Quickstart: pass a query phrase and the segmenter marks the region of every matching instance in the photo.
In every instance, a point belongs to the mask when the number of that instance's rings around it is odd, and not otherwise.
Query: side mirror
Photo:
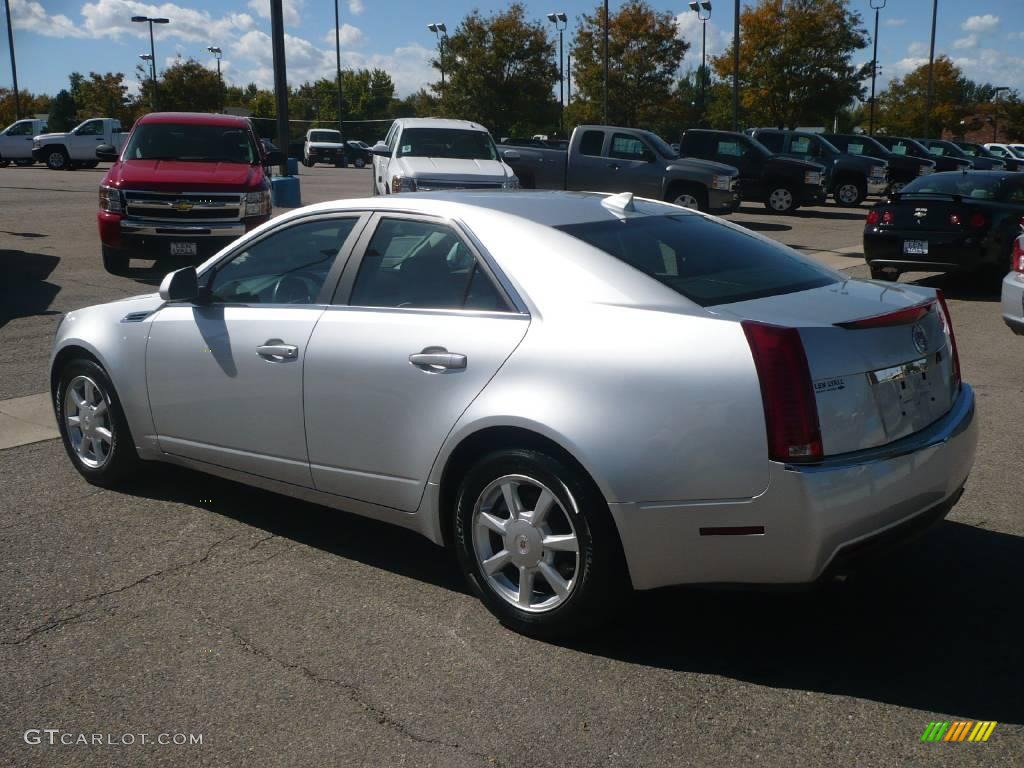
[[[518,151],[514,150],[507,150],[502,153],[503,158],[508,161],[513,162],[519,161],[521,159],[521,155]]]
[[[370,149],[373,155],[386,158],[390,158],[391,154],[391,149],[387,145],[382,142],[379,142]]]
[[[199,295],[198,277],[195,267],[186,267],[167,274],[162,281],[159,290],[160,297],[165,301],[195,301]]]
[[[283,153],[278,149],[269,151],[265,155],[264,164],[272,166],[281,164],[284,160]]]
[[[118,160],[118,151],[112,144],[101,144],[96,148],[95,155],[97,160],[115,162]]]

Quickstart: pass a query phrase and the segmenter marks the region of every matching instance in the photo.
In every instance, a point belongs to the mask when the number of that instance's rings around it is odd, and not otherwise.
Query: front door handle
[[[273,339],[256,348],[258,355],[266,359],[275,360],[285,360],[298,358],[298,350],[297,346],[285,344],[281,340]]]
[[[445,369],[465,369],[467,365],[467,358],[464,354],[450,353],[443,347],[429,347],[418,353],[409,355],[409,361],[414,365],[426,368]]]
[[[620,166],[616,163],[609,163],[607,167],[613,170],[619,170]]]

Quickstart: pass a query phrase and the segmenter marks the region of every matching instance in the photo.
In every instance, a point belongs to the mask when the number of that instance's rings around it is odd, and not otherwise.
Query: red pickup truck
[[[131,258],[158,260],[169,257],[189,259],[197,264],[249,230],[267,221],[271,213],[271,185],[267,167],[281,159],[265,153],[247,118],[228,115],[189,113],[153,113],[138,119],[120,155],[112,145],[100,145],[96,159],[114,161],[100,185],[98,221],[104,266],[109,273],[126,274]]]

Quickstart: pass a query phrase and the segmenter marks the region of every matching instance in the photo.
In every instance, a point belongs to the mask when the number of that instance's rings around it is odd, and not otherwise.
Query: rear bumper
[[[989,254],[984,239],[975,235],[955,232],[899,230],[893,231],[867,228],[863,238],[865,260],[870,264],[895,266],[905,270],[928,271],[944,271],[975,270],[989,262]],[[905,240],[927,240],[929,254],[905,254],[902,249]]]
[[[878,196],[885,194],[889,187],[889,180],[884,177],[868,177],[866,189],[867,189],[867,195]]]
[[[762,495],[753,499],[693,502],[625,503],[609,505],[620,535],[634,586],[641,589],[689,583],[802,584],[818,580],[834,562],[841,563],[866,544],[883,538],[896,538],[944,515],[957,499],[973,464],[977,439],[974,393],[966,384],[949,413],[927,429],[882,448],[835,457],[815,465],[797,466],[771,462],[769,487]]]
[[[1004,279],[1002,284],[1001,305],[1002,315],[1005,322],[1016,334],[1024,335],[1024,275],[1012,271]]]

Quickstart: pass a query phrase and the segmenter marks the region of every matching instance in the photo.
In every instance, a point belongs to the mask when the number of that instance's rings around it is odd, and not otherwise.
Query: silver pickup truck
[[[534,146],[499,145],[503,160],[516,172],[522,188],[574,190],[578,191],[631,192],[638,196],[661,200],[715,214],[732,213],[739,205],[738,170],[731,165],[690,158],[681,158],[658,136],[646,130],[582,124],[573,131],[567,150]]]

